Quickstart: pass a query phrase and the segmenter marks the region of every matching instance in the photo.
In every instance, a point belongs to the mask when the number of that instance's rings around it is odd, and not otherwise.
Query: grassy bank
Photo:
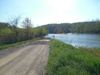
[[[24,41],[13,43],[4,44],[0,44],[0,50],[2,50],[8,48],[17,47],[26,45],[32,43],[32,42],[40,39],[41,38],[35,38],[35,39]]]
[[[80,48],[76,48],[69,45],[68,45],[56,40],[51,40],[50,45],[50,53],[48,63],[48,75],[100,75],[100,49],[92,49]]]

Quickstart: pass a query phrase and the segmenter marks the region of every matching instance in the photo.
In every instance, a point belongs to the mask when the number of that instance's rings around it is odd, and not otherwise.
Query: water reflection
[[[99,48],[100,48],[100,34],[77,34],[73,33],[70,33],[66,34],[48,34],[48,36],[46,37],[53,38],[54,38],[62,41],[68,44],[70,44],[77,47],[83,47],[96,48],[94,47]]]

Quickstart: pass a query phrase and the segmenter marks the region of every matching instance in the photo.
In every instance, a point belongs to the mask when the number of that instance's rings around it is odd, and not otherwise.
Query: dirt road
[[[49,40],[41,40],[39,41],[34,43],[30,45],[26,46],[22,48],[18,48],[18,51],[17,49],[14,51],[8,54],[6,52],[2,52],[0,53],[1,57],[0,58],[0,75],[45,75],[46,71],[46,68],[48,57],[49,46],[48,45]],[[4,53],[4,56],[2,56],[2,53]]]

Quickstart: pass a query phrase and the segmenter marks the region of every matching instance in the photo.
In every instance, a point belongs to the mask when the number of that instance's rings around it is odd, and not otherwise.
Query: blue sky
[[[9,22],[10,19],[18,16],[21,16],[22,18],[27,17],[31,18],[32,21],[35,26],[51,23],[57,23],[70,22],[68,23],[83,21],[88,21],[93,20],[100,19],[100,0],[0,0],[0,21],[3,22]]]

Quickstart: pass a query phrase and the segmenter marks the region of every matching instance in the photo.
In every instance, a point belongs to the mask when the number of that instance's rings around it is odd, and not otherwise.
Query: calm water
[[[48,34],[49,39],[50,38],[54,38],[62,41],[68,44],[70,44],[76,47],[82,47],[95,48],[100,48],[100,34],[77,34],[73,33],[69,33],[67,34]]]

